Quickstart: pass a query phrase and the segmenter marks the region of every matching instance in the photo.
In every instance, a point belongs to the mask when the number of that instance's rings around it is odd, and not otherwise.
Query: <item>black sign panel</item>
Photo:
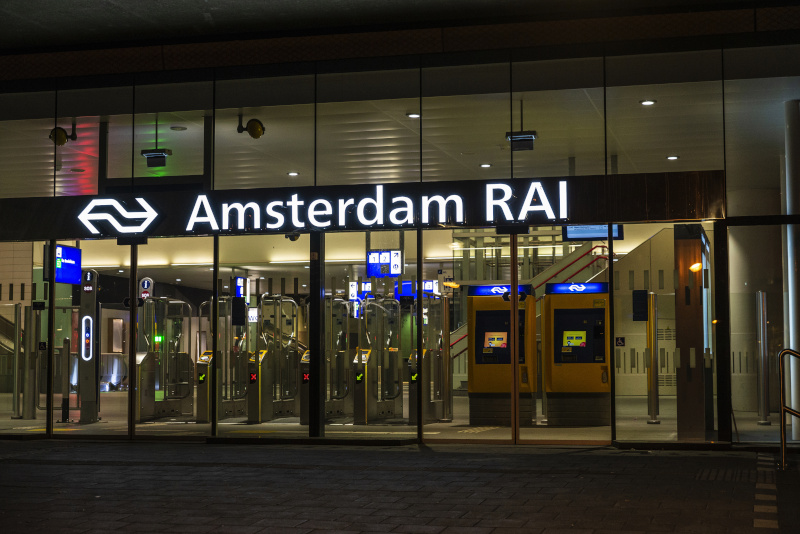
[[[0,240],[23,239],[83,238],[152,236],[229,235],[345,230],[373,230],[430,227],[485,226],[499,224],[557,224],[573,220],[569,201],[579,195],[592,197],[603,189],[603,180],[582,178],[579,182],[572,178],[523,179],[487,182],[474,181],[230,190],[189,193],[183,191],[109,197],[91,196],[0,200],[0,217],[15,224],[0,225]],[[36,216],[47,212],[48,217]]]
[[[460,181],[204,191],[170,191],[137,195],[56,197],[0,199],[0,241],[98,238],[107,237],[122,238],[121,243],[138,242],[139,238],[202,235],[230,235],[329,231],[502,226],[522,230],[529,225],[551,225],[682,219],[724,218],[724,173],[720,171],[529,178],[488,181]],[[685,202],[688,192],[692,192],[698,202]]]

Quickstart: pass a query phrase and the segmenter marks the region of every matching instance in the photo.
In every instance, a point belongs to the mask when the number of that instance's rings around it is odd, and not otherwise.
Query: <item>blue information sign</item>
[[[78,284],[82,283],[81,256],[81,249],[60,245],[56,245],[56,272],[55,279],[57,283]]]
[[[468,296],[501,296],[505,293],[510,293],[511,287],[510,285],[503,285],[468,286]],[[532,294],[532,286],[528,284],[518,286],[520,292],[527,294]]]
[[[581,282],[579,283],[550,283],[546,284],[545,291],[546,294],[583,294],[604,293],[608,293],[608,283],[597,283]]]

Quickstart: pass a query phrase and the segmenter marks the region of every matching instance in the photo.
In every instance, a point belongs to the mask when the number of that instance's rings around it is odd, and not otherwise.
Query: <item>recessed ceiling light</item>
[[[81,173],[86,172],[85,169],[81,168],[72,168],[71,167],[70,172],[75,173]]]
[[[176,278],[176,282],[181,282],[181,279],[180,278]]]
[[[183,126],[172,126],[171,125],[170,130],[175,131],[183,131],[187,130],[187,127]]]
[[[675,155],[668,155],[666,158],[666,159],[671,160],[678,160],[679,158],[679,156]]]
[[[295,171],[287,172],[288,176],[295,177],[299,175],[299,173]]]
[[[639,101],[641,102],[639,103],[644,106],[651,106],[656,104],[656,100],[647,99]]]
[[[483,163],[479,165],[481,166],[479,167],[484,168],[488,168],[492,167],[492,164],[488,163]]]
[[[422,118],[420,113],[410,112],[405,115],[409,118],[416,119]]]
[[[120,270],[117,272],[122,273],[125,271],[123,269],[118,269]]]

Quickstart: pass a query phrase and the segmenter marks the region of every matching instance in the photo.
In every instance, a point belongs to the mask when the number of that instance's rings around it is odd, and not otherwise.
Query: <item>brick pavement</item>
[[[246,445],[146,442],[55,441],[0,441],[0,530],[5,533],[26,532],[92,533],[115,530],[147,532],[282,533],[332,532],[489,533],[721,532],[799,532],[800,470],[775,473],[775,456],[751,452],[673,451],[626,451],[609,448],[556,448],[487,445],[379,446]]]

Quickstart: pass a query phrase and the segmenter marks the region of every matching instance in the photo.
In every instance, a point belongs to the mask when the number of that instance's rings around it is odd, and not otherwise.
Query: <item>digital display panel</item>
[[[81,269],[81,249],[60,245],[56,245],[56,272],[55,279],[57,283],[74,284],[82,284]]]
[[[562,227],[562,241],[583,241],[608,240],[608,229],[607,225],[568,225]],[[623,226],[620,224],[612,224],[612,236],[614,240],[623,239]]]
[[[398,298],[402,296],[416,297],[416,286],[410,281],[403,281],[401,288],[396,281],[395,284],[395,298]],[[423,280],[423,293],[439,295],[438,280]]]
[[[402,275],[402,254],[400,250],[370,250],[367,255],[367,278],[396,277]]]
[[[566,347],[573,346],[586,347],[586,331],[564,331],[563,336],[563,341],[562,346]]]
[[[484,348],[491,348],[498,347],[503,348],[507,347],[507,342],[508,332],[486,332],[484,336]]]

